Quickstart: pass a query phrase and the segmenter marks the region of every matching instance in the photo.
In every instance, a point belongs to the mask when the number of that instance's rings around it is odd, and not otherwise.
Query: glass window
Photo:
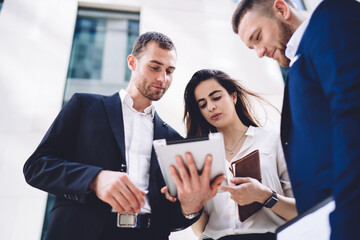
[[[0,13],[3,5],[4,0],[0,0]]]
[[[296,5],[298,9],[302,10],[306,10],[303,0],[292,0],[292,2]]]
[[[69,66],[68,70],[64,100],[67,101],[76,92],[87,92],[103,94],[111,94],[126,86],[130,78],[131,73],[127,66],[127,57],[131,52],[134,41],[139,36],[139,14],[135,13],[99,10],[81,8],[78,12]]]

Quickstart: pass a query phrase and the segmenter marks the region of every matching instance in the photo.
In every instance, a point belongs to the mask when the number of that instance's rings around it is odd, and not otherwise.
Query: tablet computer
[[[168,140],[162,139],[154,140],[153,144],[163,176],[169,192],[173,196],[177,196],[177,190],[176,185],[170,173],[169,169],[170,165],[174,165],[177,169],[177,165],[175,161],[175,156],[178,155],[182,156],[185,164],[187,166],[185,159],[185,153],[188,152],[192,153],[198,171],[201,172],[203,168],[205,158],[207,154],[212,154],[213,158],[210,177],[212,181],[218,176],[223,174],[226,175],[226,168],[225,164],[226,158],[225,153],[224,142],[222,133],[210,133],[209,135],[205,136],[189,138],[177,140]],[[223,184],[227,184],[225,180]]]

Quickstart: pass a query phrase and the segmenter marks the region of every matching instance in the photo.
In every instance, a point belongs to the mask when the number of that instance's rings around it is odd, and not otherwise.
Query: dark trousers
[[[273,233],[267,232],[269,233],[259,234],[246,234],[230,235],[219,238],[218,240],[275,240],[276,238],[274,233]],[[208,238],[204,240],[213,240],[210,238]]]

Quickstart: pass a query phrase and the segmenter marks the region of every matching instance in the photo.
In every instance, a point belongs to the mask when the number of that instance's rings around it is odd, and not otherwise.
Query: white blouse
[[[232,200],[229,192],[219,192],[215,197],[207,202],[204,208],[205,213],[210,217],[203,233],[199,239],[210,238],[217,239],[226,235],[243,234],[258,233],[275,232],[276,228],[285,223],[283,219],[267,208],[263,208],[243,222],[239,221],[238,214],[237,203]],[[283,152],[281,145],[279,134],[276,132],[257,127],[250,126],[246,133],[247,138],[239,152],[233,157],[232,162],[259,148],[262,180],[262,183],[279,194],[289,197],[293,197],[292,191]],[[227,178],[230,179],[234,177],[231,172],[227,170]],[[225,160],[227,169],[230,167],[230,163]]]

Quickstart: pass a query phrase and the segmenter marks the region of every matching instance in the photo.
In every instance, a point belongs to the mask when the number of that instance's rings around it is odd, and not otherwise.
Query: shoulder
[[[270,138],[277,139],[281,136],[280,135],[279,131],[272,129],[260,127],[254,127],[250,126],[249,129],[249,131],[252,131],[254,136],[257,138]]]
[[[159,115],[158,115],[156,111],[154,114],[154,121],[155,125],[160,125],[164,128],[166,128],[168,133],[168,139],[178,139],[183,138],[176,130],[167,123],[161,119]]]
[[[107,96],[98,94],[86,93],[75,93],[71,98],[71,99],[74,98],[81,100],[86,100],[84,101],[88,100],[90,101],[95,100],[99,100],[105,98],[111,97],[112,96]]]
[[[70,98],[69,103],[74,102],[78,102],[81,104],[92,104],[96,102],[101,102],[101,100],[109,100],[113,99],[120,100],[119,92],[109,96],[97,94],[87,93],[76,93]]]
[[[323,28],[330,30],[337,27],[343,28],[348,26],[343,26],[344,22],[355,21],[359,19],[360,3],[355,0],[344,0],[340,1],[336,0],[323,0],[314,11],[310,19],[309,25],[308,29],[316,28],[316,26],[320,26]]]

